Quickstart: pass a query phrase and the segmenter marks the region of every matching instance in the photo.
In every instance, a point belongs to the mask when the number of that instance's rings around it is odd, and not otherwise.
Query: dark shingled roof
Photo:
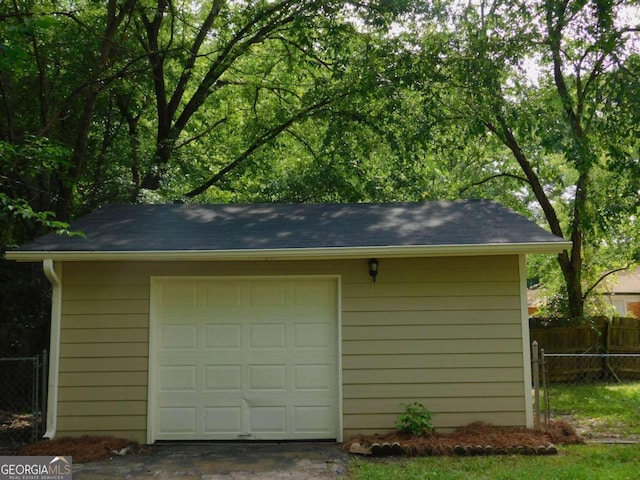
[[[470,200],[415,203],[353,204],[239,204],[224,205],[202,204],[126,205],[108,205],[72,223],[70,230],[83,232],[86,237],[48,234],[9,253],[9,258],[18,258],[22,252],[216,252],[297,249],[352,249],[380,247],[461,246],[483,245],[544,244],[560,250],[567,245],[562,239],[552,235],[532,222],[493,201]]]

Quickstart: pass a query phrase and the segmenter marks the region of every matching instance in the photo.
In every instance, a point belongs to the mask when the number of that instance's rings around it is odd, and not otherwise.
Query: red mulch
[[[15,455],[36,456],[71,456],[74,463],[85,463],[117,456],[124,449],[128,447],[127,453],[137,453],[141,452],[141,446],[135,442],[119,438],[95,436],[83,436],[76,438],[63,438],[51,440],[45,440],[23,447],[14,453]]]
[[[384,435],[358,436],[349,438],[343,445],[343,449],[349,452],[353,443],[358,443],[366,449],[375,444],[399,444],[403,454],[412,456],[435,455],[476,455],[499,454],[541,454],[558,453],[548,449],[553,445],[584,443],[571,425],[563,421],[553,421],[548,431],[511,427],[500,427],[480,422],[473,423],[449,433],[434,433],[429,436],[420,437],[400,432],[392,432]]]
[[[395,431],[384,435],[354,436],[343,443],[343,449],[348,452],[352,444],[356,442],[367,448],[376,443],[380,444],[397,442],[405,455],[417,456],[426,455],[453,455],[457,454],[470,455],[478,454],[541,453],[536,450],[543,446],[565,444],[584,443],[571,425],[563,421],[552,421],[548,431],[509,427],[499,427],[480,422],[471,424],[447,434],[436,433],[425,437],[417,437]],[[119,438],[94,436],[84,436],[77,438],[61,438],[50,441],[45,440],[11,451],[2,451],[2,455],[51,456],[71,456],[74,463],[83,463],[100,460],[116,456],[124,449],[128,449],[126,453],[144,453],[146,449],[135,442]]]

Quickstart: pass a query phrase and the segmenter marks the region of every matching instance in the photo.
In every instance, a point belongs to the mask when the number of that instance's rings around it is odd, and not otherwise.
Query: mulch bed
[[[134,453],[143,453],[144,449],[138,444],[129,440],[119,438],[99,436],[84,436],[76,438],[63,438],[51,440],[43,440],[33,444],[27,445],[11,453],[14,455],[35,456],[71,456],[74,463],[85,463],[110,458],[116,456]]]
[[[556,454],[555,445],[585,443],[571,425],[563,421],[553,421],[548,431],[506,427],[499,427],[484,423],[474,423],[448,434],[436,433],[426,437],[418,437],[394,431],[385,435],[354,436],[343,443],[343,449],[349,452],[356,443],[373,455],[372,448],[378,455],[406,455],[411,456],[444,455],[534,454]],[[85,436],[76,438],[64,438],[40,441],[15,450],[1,450],[2,455],[48,456],[64,455],[73,457],[73,463],[85,463],[127,454],[144,453],[148,451],[145,447],[125,439],[99,436]]]
[[[417,456],[488,455],[521,454],[540,455],[557,454],[556,445],[584,443],[571,425],[563,421],[553,421],[548,431],[510,427],[500,427],[480,422],[474,423],[449,433],[436,433],[421,437],[399,432],[392,432],[384,435],[358,436],[352,437],[343,443],[343,449],[347,452],[378,456],[398,455]]]

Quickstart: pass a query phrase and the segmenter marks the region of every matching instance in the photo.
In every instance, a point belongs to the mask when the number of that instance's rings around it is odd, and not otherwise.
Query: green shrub
[[[410,404],[400,404],[405,410],[397,416],[396,428],[401,431],[409,433],[418,436],[429,436],[434,430],[431,421],[432,414],[425,406],[417,402],[414,402]]]

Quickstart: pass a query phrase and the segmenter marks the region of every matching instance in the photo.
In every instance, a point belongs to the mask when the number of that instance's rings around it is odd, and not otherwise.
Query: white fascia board
[[[171,251],[6,251],[6,259],[28,262],[49,259],[56,261],[166,261],[239,260],[308,260],[380,257],[388,258],[399,257],[462,256],[485,255],[500,255],[546,253],[558,253],[571,247],[571,242],[548,242],[544,243],[524,243],[465,245],[391,246],[345,247],[278,249],[246,249],[210,251],[206,250]]]

